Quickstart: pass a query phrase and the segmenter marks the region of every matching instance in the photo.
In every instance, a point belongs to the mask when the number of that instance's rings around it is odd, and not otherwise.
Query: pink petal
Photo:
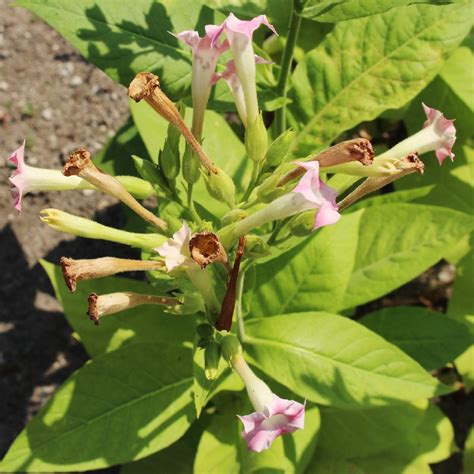
[[[25,139],[21,146],[16,150],[12,154],[7,161],[17,167],[12,173],[9,179],[11,185],[10,190],[13,201],[14,207],[17,211],[21,212],[22,208],[21,204],[22,198],[26,185],[25,181],[22,175],[25,169],[24,155],[25,143]]]
[[[186,30],[179,33],[175,33],[171,32],[169,33],[172,35],[183,42],[194,50],[198,46],[201,39],[197,31],[191,30]]]
[[[320,182],[318,172],[316,169],[310,169],[305,173],[296,186],[293,190],[293,192],[300,193],[307,200],[316,204],[319,204],[319,200],[317,194],[319,187]]]
[[[269,431],[264,430],[260,431],[254,431],[250,433],[241,433],[246,442],[249,449],[255,452],[260,452],[269,448],[274,440],[280,435],[285,434],[280,430],[275,430]]]
[[[256,428],[260,426],[261,423],[265,420],[265,416],[261,413],[256,412],[250,413],[252,414],[242,416],[238,415],[237,416],[243,424],[244,428],[244,432],[247,433],[252,431]]]
[[[317,230],[316,229],[326,225],[330,225],[336,223],[341,217],[337,210],[337,206],[333,205],[329,202],[325,201],[318,210],[316,214],[313,230]]]
[[[251,20],[241,20],[236,17],[233,13],[230,13],[224,23],[224,29],[233,33],[238,33],[246,35],[250,40],[254,32],[257,28],[263,24],[269,28],[273,33],[277,35],[277,33],[273,26],[270,23],[265,15],[260,15],[255,17]]]
[[[302,167],[307,170],[314,170],[318,172],[319,175],[319,161],[315,160],[316,161],[309,161],[305,162],[301,161],[294,161],[293,163],[298,165],[298,166]]]

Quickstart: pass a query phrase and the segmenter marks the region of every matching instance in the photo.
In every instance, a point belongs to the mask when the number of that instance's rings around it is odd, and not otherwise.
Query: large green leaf
[[[355,213],[344,217],[334,226],[324,228],[313,237],[309,238],[289,251],[256,267],[256,283],[251,297],[249,317],[257,317],[301,311],[316,310],[337,311],[341,306],[354,263],[357,246],[357,230],[362,213]]]
[[[400,401],[412,401],[429,397],[444,389],[417,363],[400,350],[363,326],[347,318],[323,312],[306,312],[249,320],[246,326],[246,349],[252,363],[270,376],[296,393],[318,403],[339,407],[381,406]]]
[[[419,3],[438,3],[425,0],[321,0],[310,0],[305,5],[302,15],[322,22],[335,22],[342,21],[364,17],[387,11],[393,8]]]
[[[451,362],[468,348],[472,340],[464,325],[453,320],[442,314],[419,307],[390,307],[369,314],[363,317],[359,322],[388,341],[400,348],[418,362],[427,370],[431,371],[442,367],[449,362]]]
[[[388,450],[392,447],[404,442],[418,426],[422,420],[428,405],[426,400],[410,404],[401,404],[384,407],[376,407],[357,410],[330,408],[322,407],[321,412],[321,430],[318,440],[317,451],[321,456],[328,457],[361,458],[375,455]]]
[[[160,81],[166,93],[179,98],[189,89],[191,81],[191,51],[179,44],[177,39],[169,33],[201,27],[207,23],[213,23],[212,11],[193,0],[166,0],[159,2],[152,0],[131,0],[118,2],[114,0],[85,0],[74,2],[67,0],[17,0],[16,4],[34,12],[58,31],[80,51],[87,59],[100,68],[115,80],[125,85],[129,84],[135,74],[141,71],[151,71],[160,75]]]
[[[131,345],[98,357],[77,371],[54,395],[37,417],[32,420],[14,442],[0,466],[1,472],[24,471],[42,472],[61,471],[78,471],[101,468],[141,458],[167,447],[181,437],[190,425],[194,417],[191,394],[192,378],[191,350],[162,343]]]
[[[471,6],[462,4],[442,6],[416,5],[398,8],[378,15],[339,23],[318,48],[308,53],[305,58],[297,67],[293,76],[294,88],[290,95],[294,102],[288,106],[292,116],[292,123],[301,130],[294,143],[294,153],[305,155],[335,139],[339,134],[365,120],[371,120],[387,109],[400,107],[414,97],[438,72],[447,56],[463,39],[471,27]]]
[[[351,308],[381,296],[409,281],[437,262],[461,239],[470,233],[473,227],[473,221],[470,216],[456,211],[440,207],[409,204],[389,204],[382,206],[372,207],[365,210],[359,226],[358,244],[355,263],[342,308]]]
[[[49,277],[54,289],[56,297],[62,306],[66,317],[69,323],[77,333],[79,338],[91,356],[114,350],[126,344],[143,342],[172,343],[178,346],[185,344],[192,345],[195,322],[191,316],[180,316],[164,313],[163,309],[156,305],[145,305],[118,313],[104,318],[99,326],[94,326],[87,316],[87,298],[90,293],[104,294],[120,291],[133,291],[145,294],[153,294],[157,291],[149,284],[126,278],[109,277],[96,280],[84,281],[79,282],[75,293],[70,293],[65,284],[60,268],[48,262],[40,261]]]
[[[356,427],[349,425],[349,429],[355,429],[352,433],[354,438],[347,434],[342,440],[338,439],[331,452],[326,453],[323,446],[317,446],[313,459],[307,471],[308,474],[381,474],[431,474],[431,470],[428,464],[440,462],[450,456],[454,450],[454,435],[452,426],[449,421],[436,406],[430,405],[424,411],[422,418],[417,417],[417,428],[408,432],[405,437],[398,438],[396,443],[383,452],[365,455],[368,446],[362,447],[361,453],[354,455],[356,447],[361,439],[368,439],[367,434],[363,434],[360,426]],[[372,427],[371,420],[365,419],[365,428],[369,431]],[[377,444],[377,440],[371,439],[371,441]],[[355,436],[362,436],[356,440]],[[385,436],[390,435],[389,430]],[[322,429],[324,431],[324,419]],[[321,437],[325,436],[321,432]],[[345,453],[350,453],[349,457]]]
[[[229,404],[212,416],[211,422],[201,439],[199,444],[193,471],[197,474],[240,474],[261,473],[265,472],[286,473],[302,473],[311,458],[316,442],[316,436],[319,429],[320,421],[319,410],[314,405],[306,408],[305,417],[305,429],[277,438],[269,449],[260,453],[251,452],[247,448],[241,436],[242,426],[235,414],[243,414],[254,410],[247,404],[238,402]]]

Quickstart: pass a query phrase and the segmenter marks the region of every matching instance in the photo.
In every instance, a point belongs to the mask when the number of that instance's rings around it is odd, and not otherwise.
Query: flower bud
[[[212,337],[214,333],[214,329],[210,324],[206,323],[200,323],[196,328],[196,332],[200,338],[207,339],[211,338]]]
[[[315,217],[315,210],[308,210],[310,211],[303,212],[291,218],[290,222],[288,224],[289,229],[291,234],[297,237],[304,237],[311,234],[313,230]]]
[[[277,198],[285,194],[285,187],[279,187],[278,185],[281,177],[280,174],[274,173],[267,178],[257,189],[257,197],[260,202],[269,203],[273,201]]]
[[[221,220],[222,226],[226,226],[233,223],[238,221],[248,216],[248,212],[242,209],[231,209],[223,216]]]
[[[232,360],[242,354],[242,347],[240,342],[238,338],[233,334],[226,334],[221,340],[220,345],[223,358],[231,365]]]
[[[205,361],[205,373],[206,379],[211,380],[215,380],[217,376],[219,363],[220,359],[220,346],[215,340],[211,340],[207,346],[204,353]]]
[[[182,171],[183,175],[186,182],[191,185],[195,184],[200,178],[200,161],[197,155],[193,152],[192,148],[187,144],[185,150],[183,157]]]
[[[180,161],[179,150],[173,150],[168,139],[165,140],[163,150],[160,151],[159,156],[159,163],[161,170],[166,178],[170,181],[173,182],[179,174],[180,166]]]
[[[283,133],[272,142],[267,151],[265,156],[266,162],[269,166],[277,166],[286,161],[292,141],[294,140],[296,134],[293,130],[289,129]]]
[[[248,125],[245,136],[245,144],[247,153],[251,160],[258,163],[264,159],[267,150],[268,142],[268,137],[261,113],[259,115],[253,123]]]
[[[208,191],[211,196],[220,201],[224,201],[229,207],[233,208],[235,205],[235,186],[233,181],[221,168],[216,168],[216,173],[211,172],[205,176],[205,180],[206,186]]]
[[[267,256],[271,254],[271,250],[269,245],[259,236],[252,234],[246,235],[246,244],[245,249],[244,256],[249,259],[254,259],[261,258]]]

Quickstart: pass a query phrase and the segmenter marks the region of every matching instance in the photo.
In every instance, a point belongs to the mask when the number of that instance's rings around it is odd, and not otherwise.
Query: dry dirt
[[[7,157],[26,139],[27,144],[26,159],[32,165],[59,169],[68,155],[75,148],[83,146],[94,152],[99,150],[129,116],[125,90],[87,62],[51,28],[24,10],[7,6],[7,0],[0,1],[0,301],[0,459],[18,433],[64,380],[88,358],[82,348],[71,336],[71,332],[54,297],[50,283],[37,262],[40,257],[56,263],[62,255],[78,258],[91,258],[106,255],[123,256],[124,248],[108,243],[78,239],[55,232],[39,221],[38,212],[43,208],[54,207],[83,216],[92,217],[108,225],[121,226],[123,218],[120,211],[113,201],[100,195],[77,192],[29,195],[24,200],[23,211],[20,215],[12,208],[8,186]],[[416,281],[379,301],[369,305],[366,310],[394,304],[417,304],[443,310],[454,272],[446,265],[439,265]],[[473,399],[460,392],[444,400],[442,407],[454,423],[458,445],[463,444],[473,411]],[[460,454],[434,468],[437,473],[455,474],[461,472]]]

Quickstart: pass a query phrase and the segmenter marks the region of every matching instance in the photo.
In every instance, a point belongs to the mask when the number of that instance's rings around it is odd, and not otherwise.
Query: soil
[[[87,360],[84,350],[71,336],[71,329],[63,317],[49,281],[37,261],[42,258],[56,263],[63,254],[74,258],[92,258],[107,255],[130,256],[129,250],[110,243],[77,238],[56,232],[40,222],[37,214],[41,209],[53,207],[119,227],[124,223],[120,209],[112,199],[87,192],[54,193],[29,195],[24,199],[23,212],[18,214],[11,206],[6,159],[26,139],[26,160],[31,165],[49,168],[60,168],[71,151],[78,147],[85,147],[93,153],[99,150],[129,116],[125,89],[114,82],[83,58],[51,28],[28,12],[8,5],[6,0],[0,1],[0,274],[0,390],[2,401],[0,405],[0,459],[30,418],[35,415],[64,380]],[[440,264],[415,281],[378,301],[360,309],[361,314],[382,306],[401,304],[421,305],[444,311],[454,276],[454,269],[446,264]],[[457,445],[462,446],[472,419],[474,400],[461,391],[442,400],[441,407],[451,419],[455,427]],[[453,474],[461,472],[461,454],[456,454],[449,460],[433,467],[436,473]],[[114,467],[107,472],[118,472]]]

